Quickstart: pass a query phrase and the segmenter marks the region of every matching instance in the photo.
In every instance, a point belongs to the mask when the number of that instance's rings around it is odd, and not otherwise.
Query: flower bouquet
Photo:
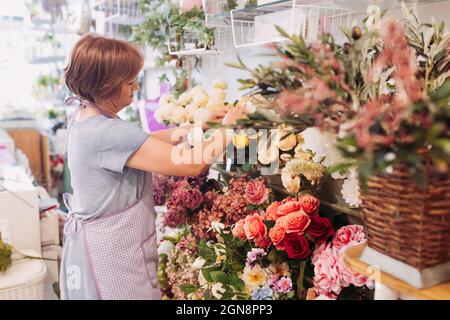
[[[210,113],[212,110],[226,106],[226,95],[227,83],[217,80],[212,83],[212,90],[209,94],[201,84],[194,87],[183,93],[177,98],[171,95],[163,95],[160,99],[160,106],[155,113],[155,119],[160,123],[180,125],[199,122],[205,122],[209,119]]]

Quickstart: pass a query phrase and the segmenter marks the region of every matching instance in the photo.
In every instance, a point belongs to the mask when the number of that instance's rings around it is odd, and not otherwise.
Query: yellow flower
[[[241,132],[242,133],[235,134],[233,138],[233,144],[236,148],[241,149],[239,148],[244,148],[249,145],[249,139],[247,135],[245,133]]]
[[[226,256],[224,255],[219,255],[221,256],[217,256],[215,263],[218,264],[219,264],[226,260]]]

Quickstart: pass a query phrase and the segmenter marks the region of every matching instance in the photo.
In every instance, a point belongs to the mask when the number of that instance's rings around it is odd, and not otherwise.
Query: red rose
[[[311,222],[307,231],[312,238],[313,238],[316,243],[320,243],[327,240],[328,238],[334,234],[334,230],[332,226],[331,221],[327,218],[321,217],[317,215],[311,217]]]
[[[265,236],[258,238],[254,239],[255,243],[256,246],[260,248],[266,249],[270,246],[271,242],[270,239],[266,236]]]
[[[304,212],[310,216],[316,215],[318,213],[319,209],[320,203],[319,199],[311,195],[306,194],[301,196],[300,196],[298,200]]]
[[[269,195],[269,191],[266,187],[263,181],[259,180],[255,180],[248,182],[245,191],[245,197],[248,202],[252,204],[258,205],[263,203],[267,200]]]
[[[272,202],[267,208],[265,214],[265,218],[268,220],[274,220],[274,221],[278,219],[277,211],[281,204],[278,202]]]
[[[284,241],[284,247],[287,254],[289,258],[294,259],[305,259],[312,253],[309,246],[309,242],[306,237],[295,233],[286,234]]]
[[[291,213],[290,214],[285,217],[287,217],[286,222],[286,233],[297,233],[302,234],[304,230],[308,227],[310,223],[310,219],[307,214],[306,214],[302,211],[299,211]]]

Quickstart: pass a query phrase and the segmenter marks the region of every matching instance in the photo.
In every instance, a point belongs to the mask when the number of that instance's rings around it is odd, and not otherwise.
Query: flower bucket
[[[376,175],[368,180],[368,188],[362,197],[363,203],[363,218],[368,232],[368,248],[363,253],[362,258],[365,262],[379,267],[383,270],[418,288],[425,288],[446,281],[450,280],[450,174],[438,175],[433,172],[431,167],[427,167],[426,174],[428,182],[425,190],[421,189],[416,183],[405,166],[398,166],[389,174]]]

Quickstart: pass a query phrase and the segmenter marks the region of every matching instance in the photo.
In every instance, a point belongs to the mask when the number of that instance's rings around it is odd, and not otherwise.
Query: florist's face
[[[137,79],[133,79],[124,83],[121,89],[119,97],[117,98],[116,105],[120,107],[121,108],[123,108],[131,104],[133,100],[133,95],[135,90],[136,91],[140,89]]]

